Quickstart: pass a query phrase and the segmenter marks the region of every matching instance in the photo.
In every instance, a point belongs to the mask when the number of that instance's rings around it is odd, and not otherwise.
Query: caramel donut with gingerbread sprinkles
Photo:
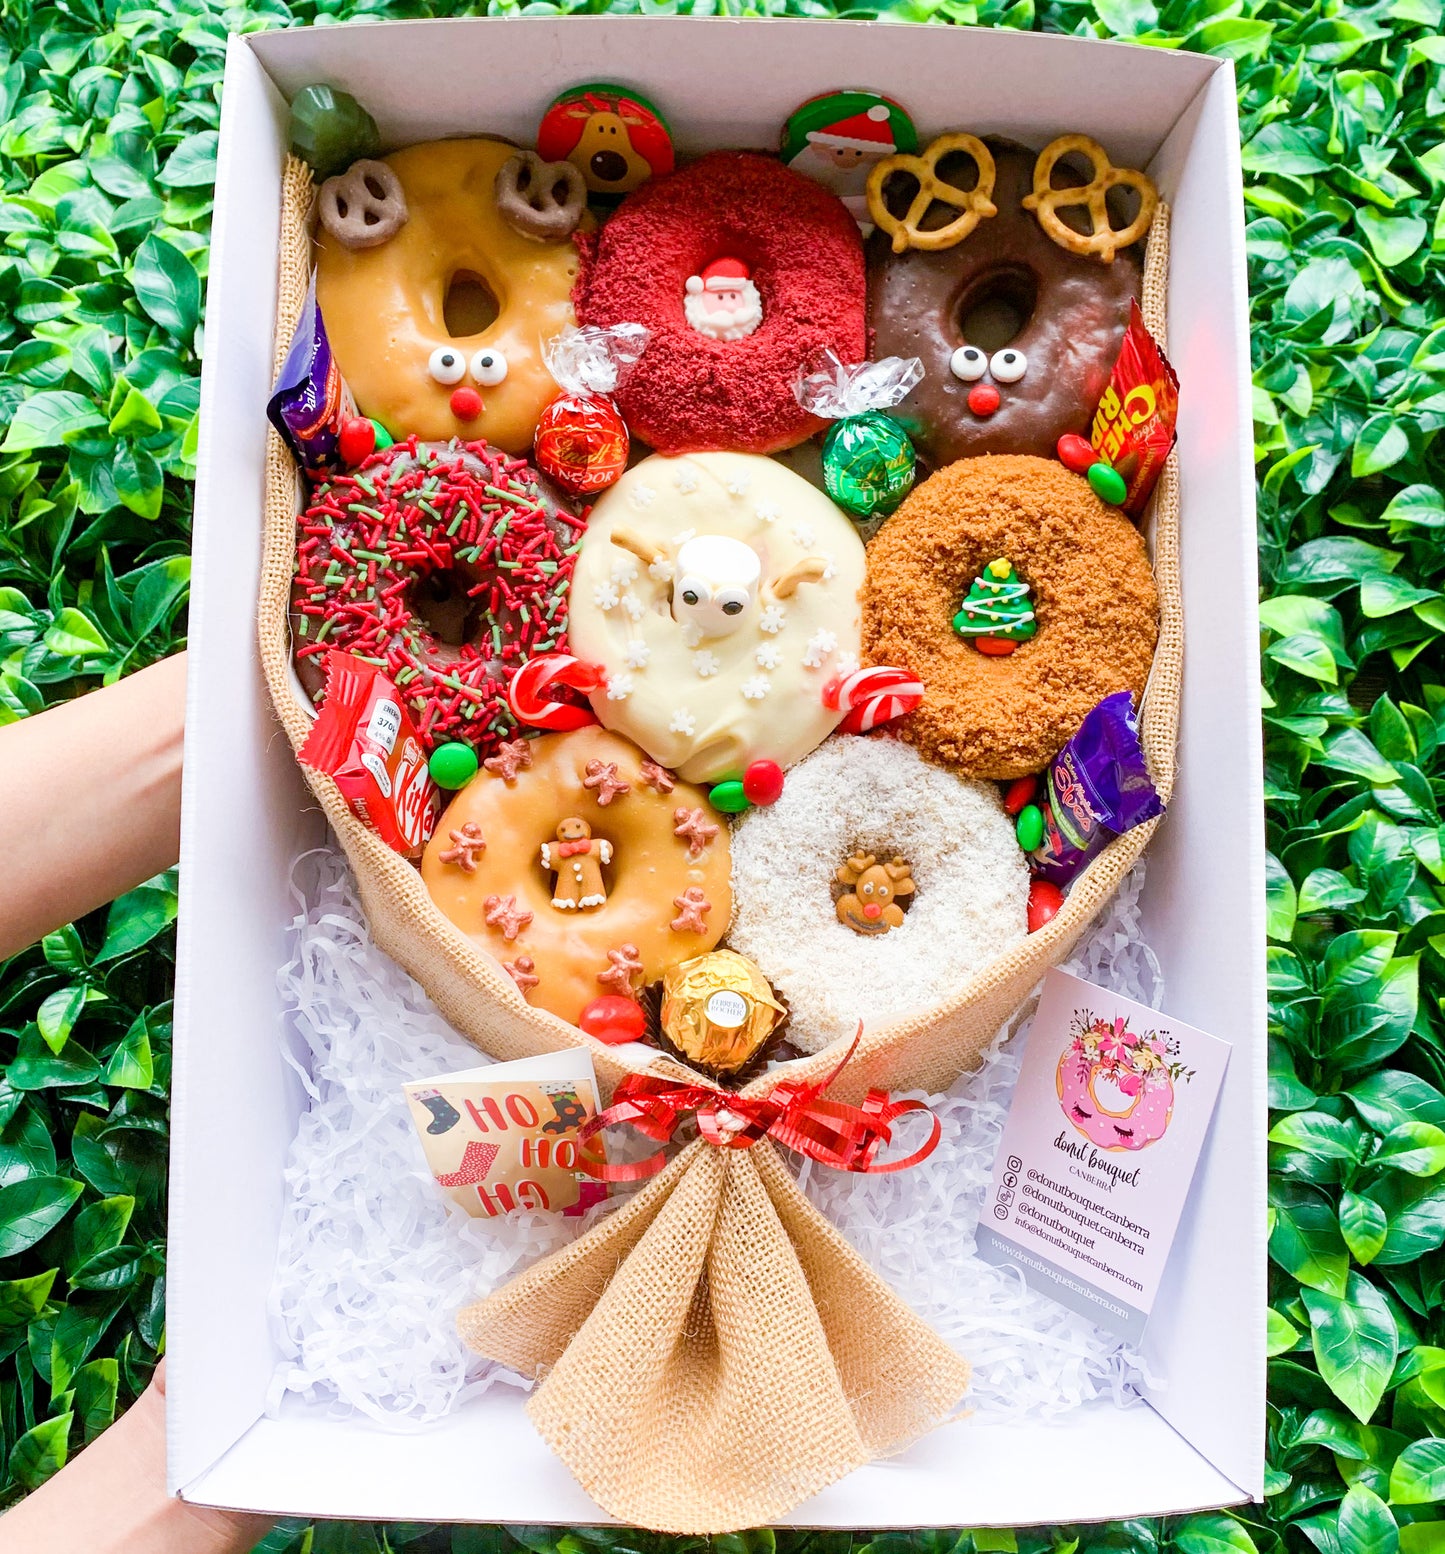
[[[382,667],[401,692],[427,750],[451,740],[465,741],[487,756],[517,727],[505,697],[510,674],[532,655],[565,649],[567,592],[584,523],[562,495],[524,461],[482,442],[423,443],[412,437],[319,485],[298,522],[296,563],[289,604],[293,654],[300,685],[315,703],[323,695],[325,652],[338,647]]]
[[[421,875],[435,905],[465,935],[504,966],[528,1002],[575,1023],[591,1001],[608,994],[634,998],[672,967],[714,948],[728,927],[732,911],[730,835],[726,823],[709,809],[705,792],[662,769],[629,740],[595,726],[542,736],[522,746],[522,759],[511,743],[451,800],[422,856]]]
[[[865,662],[898,665],[917,676],[926,688],[922,704],[897,724],[898,733],[927,759],[966,776],[1004,780],[1039,773],[1075,733],[1087,713],[1108,694],[1126,689],[1139,699],[1148,678],[1158,634],[1158,595],[1143,537],[1120,511],[1101,502],[1084,478],[1055,461],[1020,454],[961,459],[918,485],[867,545],[862,631]]]

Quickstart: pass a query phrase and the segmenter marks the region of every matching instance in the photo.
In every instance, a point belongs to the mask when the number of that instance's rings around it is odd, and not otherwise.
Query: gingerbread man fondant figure
[[[577,817],[570,817],[561,821],[556,828],[556,840],[541,845],[542,867],[555,872],[556,878],[551,905],[558,910],[590,909],[603,905],[607,898],[601,867],[612,861],[612,843],[605,838],[593,838],[589,822]]]

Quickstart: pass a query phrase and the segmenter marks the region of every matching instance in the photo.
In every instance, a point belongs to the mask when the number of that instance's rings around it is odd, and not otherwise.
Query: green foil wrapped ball
[[[848,513],[863,519],[886,516],[894,511],[910,490],[915,479],[916,455],[906,431],[895,421],[877,410],[836,421],[825,439],[822,456],[824,483],[829,496]]]
[[[380,148],[380,135],[375,121],[352,95],[327,85],[317,84],[300,89],[292,103],[289,126],[290,150],[311,167],[318,182],[343,171],[358,159],[375,157]]]

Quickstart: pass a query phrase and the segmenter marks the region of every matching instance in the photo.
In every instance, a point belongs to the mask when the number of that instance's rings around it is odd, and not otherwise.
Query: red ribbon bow
[[[901,1114],[928,1110],[920,1100],[891,1100],[886,1090],[871,1089],[859,1107],[824,1099],[824,1093],[853,1056],[862,1033],[861,1023],[851,1046],[835,1069],[820,1083],[783,1080],[764,1097],[746,1098],[700,1084],[681,1084],[649,1074],[629,1074],[615,1088],[612,1105],[587,1121],[578,1134],[579,1147],[606,1126],[628,1124],[661,1143],[669,1143],[686,1114],[695,1115],[701,1136],[718,1148],[744,1149],[769,1136],[787,1148],[838,1170],[881,1175],[910,1168],[931,1155],[941,1139],[939,1118],[930,1115],[931,1129],[924,1143],[904,1158],[877,1163],[877,1151],[892,1140],[891,1123]],[[665,1169],[666,1153],[660,1150],[639,1163],[603,1164],[580,1155],[578,1167],[599,1180],[620,1182],[641,1180]]]

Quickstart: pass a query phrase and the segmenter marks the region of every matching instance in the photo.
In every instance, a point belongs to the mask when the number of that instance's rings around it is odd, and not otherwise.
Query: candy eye
[[[887,886],[880,885],[878,888],[878,894],[880,898],[886,900],[889,894],[889,890]]]
[[[508,372],[508,365],[505,355],[497,348],[483,348],[474,354],[471,363],[471,373],[476,382],[484,386],[490,387],[498,385],[504,381]]]
[[[730,617],[734,617],[742,613],[747,605],[749,596],[740,590],[730,589],[724,591],[717,596],[717,600],[724,614]]]
[[[995,353],[989,364],[990,372],[996,381],[1008,384],[1016,382],[1023,378],[1027,369],[1027,359],[1024,353],[1016,349],[1006,348]]]
[[[684,605],[694,607],[711,597],[710,591],[706,585],[694,577],[683,578],[680,588],[680,597]]]
[[[428,363],[428,371],[432,378],[441,385],[449,386],[458,383],[466,372],[466,363],[464,357],[456,350],[446,347],[439,347],[431,353]]]
[[[954,376],[963,381],[971,382],[981,378],[988,367],[988,360],[984,352],[977,347],[965,345],[956,349],[952,354],[950,360],[950,370]]]
[[[863,887],[862,894],[867,895],[872,895],[874,891],[874,886],[872,882],[868,882]]]

